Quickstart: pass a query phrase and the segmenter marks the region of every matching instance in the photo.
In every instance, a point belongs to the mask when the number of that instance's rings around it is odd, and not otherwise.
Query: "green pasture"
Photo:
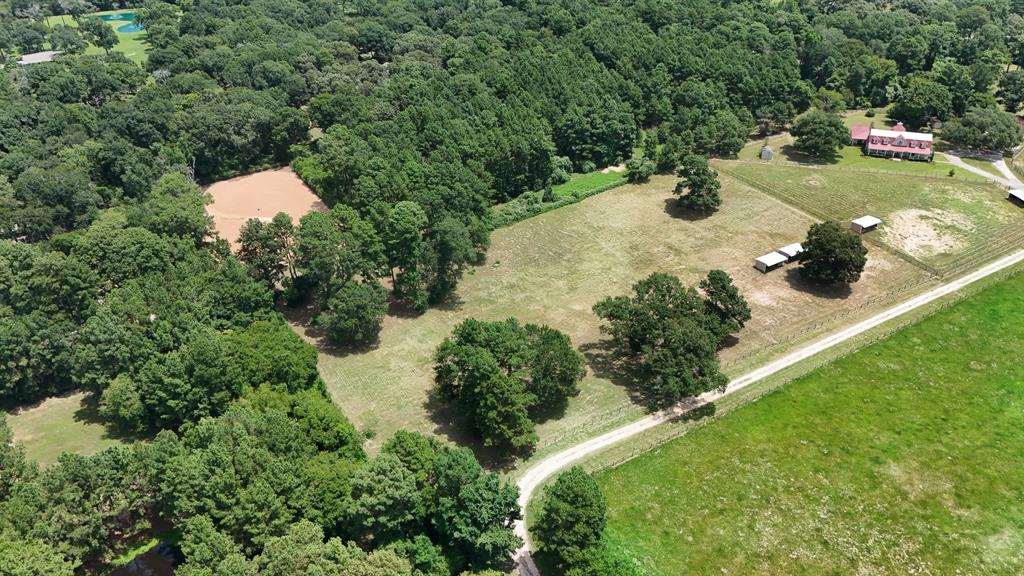
[[[8,415],[7,419],[16,443],[24,447],[29,457],[45,466],[54,463],[62,452],[72,452],[84,455],[94,454],[112,446],[120,445],[124,440],[115,434],[105,425],[84,393],[77,393],[66,396],[50,398],[36,405]]]
[[[643,561],[653,574],[871,575],[946,574],[1009,576],[1024,573],[1024,365],[1019,360],[1019,344],[1024,338],[1024,275],[1017,275],[864,349],[801,378],[753,404],[743,407],[597,477],[609,503],[609,539]]]
[[[843,222],[868,214],[882,218],[883,225],[867,238],[883,243],[938,275],[951,275],[1018,247],[1024,242],[1024,216],[1021,209],[1005,200],[1005,191],[992,183],[964,181],[960,178],[911,176],[831,167],[812,168],[781,164],[775,165],[753,162],[718,161],[715,165],[720,171],[821,219],[832,219]]]
[[[554,194],[559,198],[564,198],[569,197],[577,193],[584,193],[610,184],[624,177],[624,172],[608,171],[609,172],[595,171],[594,172],[578,174],[572,174],[569,181],[552,187]]]
[[[1005,176],[995,167],[993,162],[977,158],[963,157],[960,159],[971,166],[982,170],[999,178],[1005,178]]]
[[[130,33],[120,32],[116,30],[123,22],[107,22],[108,26],[112,24],[119,41],[119,43],[111,49],[122,53],[131,60],[141,65],[145,62],[147,57],[146,52],[148,45],[145,39],[146,35],[145,31]],[[77,22],[69,16],[52,16],[47,18],[47,25],[52,26],[62,24],[71,27],[78,27]],[[85,18],[111,14],[117,14],[136,11],[133,9],[96,12],[83,16]],[[104,50],[89,44],[85,51],[86,54],[105,54]]]

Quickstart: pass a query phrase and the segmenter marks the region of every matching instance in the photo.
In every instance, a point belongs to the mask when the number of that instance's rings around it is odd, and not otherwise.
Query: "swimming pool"
[[[135,21],[135,12],[123,12],[121,13],[96,15],[101,20],[111,22],[128,22],[116,28],[117,32],[128,33],[144,32],[144,26],[140,23]]]

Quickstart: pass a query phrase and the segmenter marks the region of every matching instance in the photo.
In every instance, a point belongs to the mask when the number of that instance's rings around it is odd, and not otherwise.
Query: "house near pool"
[[[865,155],[888,158],[928,161],[932,161],[934,155],[932,134],[913,132],[907,131],[901,121],[891,129],[878,129],[871,126],[857,125],[850,127],[851,143],[855,145],[862,145]]]

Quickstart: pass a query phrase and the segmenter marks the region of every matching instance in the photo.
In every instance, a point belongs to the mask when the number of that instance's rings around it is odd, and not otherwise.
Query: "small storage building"
[[[763,273],[766,273],[781,266],[787,262],[787,258],[778,252],[773,252],[759,257],[754,260],[754,267]]]
[[[1015,202],[1020,204],[1024,204],[1024,189],[1009,189],[1007,199],[1011,201],[1011,202]]]
[[[772,161],[774,157],[774,153],[773,149],[770,145],[766,144],[762,146],[760,153],[760,159],[764,161]]]
[[[794,243],[783,247],[776,251],[785,256],[788,260],[792,260],[801,253],[803,252],[802,244],[798,243]]]
[[[850,224],[851,229],[856,232],[862,234],[874,230],[883,221],[873,216],[867,215],[862,217],[852,220]]]

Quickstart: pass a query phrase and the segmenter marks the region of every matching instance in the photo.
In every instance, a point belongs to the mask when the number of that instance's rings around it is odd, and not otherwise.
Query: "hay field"
[[[541,438],[535,458],[638,416],[645,410],[630,400],[629,376],[608,367],[597,318],[591,312],[592,305],[606,296],[627,293],[632,283],[654,271],[673,273],[693,285],[712,268],[721,268],[731,274],[751,303],[754,318],[735,345],[721,352],[723,363],[729,374],[737,374],[793,346],[860,317],[864,317],[934,282],[918,269],[884,251],[872,249],[864,278],[847,294],[820,294],[809,290],[786,268],[764,276],[751,267],[752,258],[804,237],[812,218],[736,181],[724,182],[722,210],[706,219],[692,219],[676,213],[671,192],[676,178],[659,176],[646,185],[627,185],[495,232],[487,263],[465,277],[453,302],[416,318],[387,317],[378,346],[370,351],[344,354],[323,350],[319,367],[333,397],[359,429],[369,429],[376,433],[368,448],[374,452],[393,431],[402,428],[432,433],[457,441],[465,440],[430,400],[432,352],[441,340],[464,318],[497,319],[514,316],[525,322],[543,322],[567,333],[588,359],[589,369],[579,397],[572,400],[565,415],[538,426]]]

